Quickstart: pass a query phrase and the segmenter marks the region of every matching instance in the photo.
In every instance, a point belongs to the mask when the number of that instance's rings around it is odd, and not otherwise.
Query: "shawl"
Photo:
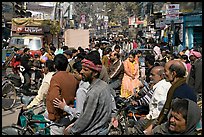
[[[186,78],[180,78],[174,85],[173,83],[169,90],[167,94],[167,99],[164,105],[164,106],[161,111],[159,115],[154,124],[156,125],[160,125],[163,121],[166,121],[168,113],[169,112],[172,99],[173,95],[175,90],[184,83],[186,83]]]
[[[201,118],[201,110],[197,104],[193,101],[189,99],[186,99],[188,102],[187,120],[186,130],[184,132],[180,133],[175,133],[171,132],[168,130],[169,124],[169,120],[166,122],[160,125],[156,126],[153,130],[153,134],[171,135],[195,135],[196,133],[196,128],[197,124]],[[176,97],[175,101],[177,99]]]

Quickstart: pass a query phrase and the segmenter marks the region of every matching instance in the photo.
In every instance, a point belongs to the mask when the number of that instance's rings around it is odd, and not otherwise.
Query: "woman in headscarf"
[[[140,86],[139,75],[139,62],[135,60],[135,56],[136,56],[134,52],[132,50],[129,54],[129,57],[123,62],[124,66],[124,72],[125,72],[122,80],[121,91],[121,97],[123,97],[127,98],[132,95],[134,94],[134,89],[138,88]]]
[[[201,118],[201,110],[197,104],[191,100],[187,99],[180,99],[176,98],[172,103],[172,105],[171,110],[169,114],[168,121],[162,124],[157,126],[152,130],[152,134],[156,135],[160,134],[161,135],[196,135],[196,127]],[[147,134],[146,132],[145,134]]]

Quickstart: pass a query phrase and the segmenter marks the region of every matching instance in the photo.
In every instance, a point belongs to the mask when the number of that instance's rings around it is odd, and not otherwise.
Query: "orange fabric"
[[[121,91],[121,97],[125,97],[126,98],[134,94],[134,89],[140,85],[139,76],[139,65],[137,61],[134,61],[133,63],[129,61],[129,58],[128,58],[123,62],[124,66],[124,70],[125,72],[122,80]],[[135,76],[134,77],[134,79],[131,78],[131,75]]]

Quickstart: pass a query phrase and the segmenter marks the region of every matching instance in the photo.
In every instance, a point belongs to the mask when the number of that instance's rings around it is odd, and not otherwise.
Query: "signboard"
[[[180,24],[183,23],[183,16],[181,16],[177,19],[175,19],[173,20],[175,24],[179,24],[180,22]],[[171,20],[165,20],[165,24],[168,25],[170,25],[171,24]]]
[[[73,29],[67,29],[64,33],[65,46],[66,45],[70,46],[69,47],[69,48],[73,48],[77,49],[80,46],[85,49],[86,48],[88,48],[89,43],[90,45],[89,40],[89,30],[85,30]],[[79,39],[80,37],[80,41]]]
[[[160,29],[164,29],[166,25],[166,23],[164,19],[162,18],[155,20],[155,28]]]
[[[164,29],[166,25],[164,19],[160,19],[160,29]]]
[[[137,17],[136,19],[136,23],[137,25],[145,23],[143,22],[145,21],[140,21]]]
[[[129,19],[129,25],[135,25],[136,21],[135,16],[131,16],[133,17],[129,17],[128,21]]]
[[[166,7],[166,20],[174,20],[179,19],[179,4],[167,4]]]
[[[108,16],[104,16],[104,21],[107,22],[108,22]]]
[[[42,35],[43,32],[42,27],[32,27],[28,26],[26,27],[22,26],[18,26],[17,28],[16,26],[16,32],[19,33],[41,33]]]

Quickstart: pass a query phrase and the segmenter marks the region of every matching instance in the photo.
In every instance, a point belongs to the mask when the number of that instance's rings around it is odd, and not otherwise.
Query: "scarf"
[[[167,116],[170,109],[170,107],[172,100],[173,95],[175,90],[180,86],[185,83],[186,83],[186,78],[180,78],[176,83],[171,86],[167,94],[167,99],[164,105],[164,106],[161,111],[159,115],[154,124],[156,125],[160,125],[162,122],[167,120]]]
[[[197,124],[201,118],[201,110],[197,104],[193,101],[189,99],[185,99],[189,102],[188,103],[187,120],[186,125],[186,130],[184,132],[180,133],[173,133],[168,130],[169,126],[169,118],[168,121],[160,125],[155,127],[153,130],[154,130],[154,134],[171,135],[195,135],[196,133],[196,128]],[[175,101],[177,99],[176,97]]]
[[[90,69],[94,70],[98,72],[101,72],[102,68],[102,65],[95,65],[92,61],[85,59],[84,59],[80,62],[82,62],[82,66],[87,67]]]

